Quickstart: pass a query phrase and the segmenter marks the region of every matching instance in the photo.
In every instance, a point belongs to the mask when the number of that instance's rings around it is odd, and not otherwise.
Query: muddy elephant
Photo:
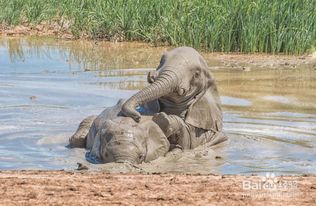
[[[120,100],[115,106],[107,108],[98,116],[91,116],[84,119],[80,124],[76,132],[69,140],[69,147],[79,147],[88,149],[89,151],[86,155],[86,159],[91,162],[96,163],[121,162],[129,162],[135,164],[143,162],[148,162],[166,154],[170,151],[174,149],[178,150],[184,147],[190,147],[174,141],[170,141],[160,126],[154,121],[155,117],[153,110],[155,106],[152,101],[137,109],[143,115],[139,122],[135,122],[132,118],[122,116],[121,111],[124,100]],[[202,138],[210,146],[221,142],[225,136],[221,132],[217,132],[211,139]],[[189,143],[192,141],[188,140],[183,142]],[[190,136],[186,136],[186,138],[191,138]]]
[[[204,143],[212,140],[214,136],[222,135],[219,141],[227,140],[225,136],[222,132],[223,122],[220,99],[214,79],[209,71],[205,60],[197,51],[189,47],[179,47],[165,53],[162,57],[160,63],[155,72],[149,72],[148,77],[149,85],[135,94],[124,103],[122,107],[122,114],[133,119],[138,123],[141,118],[141,113],[135,109],[151,101],[156,102],[155,112],[158,113],[153,119],[161,128],[169,139],[171,143],[179,144],[184,149],[192,149]]]
[[[121,162],[129,162],[135,164],[143,162],[148,162],[166,154],[169,151],[170,147],[169,141],[161,129],[152,119],[153,117],[148,109],[142,108],[144,115],[139,123],[136,123],[132,118],[120,116],[120,113],[124,100],[120,100],[115,106],[107,108],[98,116],[91,116],[84,119],[80,124],[76,132],[69,140],[70,147],[82,147],[88,149],[89,151],[86,155],[86,159],[91,162],[96,163]]]

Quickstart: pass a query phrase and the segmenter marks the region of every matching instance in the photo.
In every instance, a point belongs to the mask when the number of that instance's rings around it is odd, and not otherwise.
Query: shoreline
[[[0,37],[22,37],[29,36],[50,37],[55,37],[63,39],[73,40],[75,39],[74,35],[72,35],[70,29],[69,31],[69,26],[61,26],[57,23],[53,23],[49,24],[45,22],[37,25],[24,25],[8,26],[0,25]]]
[[[213,205],[284,205],[288,204],[293,205],[312,205],[316,203],[316,175],[288,176],[282,176],[278,177],[274,184],[282,185],[277,189],[261,189],[254,186],[249,189],[247,184],[256,184],[262,182],[262,177],[258,176],[226,175],[196,175],[174,174],[114,174],[99,172],[59,171],[17,170],[15,171],[0,171],[0,194],[2,194],[2,199],[0,205],[41,205],[45,204],[64,205],[96,205],[100,204],[147,205],[152,204],[165,205],[163,204],[174,205],[182,204],[189,205],[204,205],[208,204]]]
[[[254,69],[295,69],[301,67],[307,67],[316,70],[316,51],[310,54],[296,55],[262,53],[249,53],[227,52],[210,52],[203,50],[198,50],[206,59],[210,68],[214,70],[229,69],[245,71],[250,71]],[[67,26],[62,27],[57,24],[49,24],[43,23],[36,26],[28,26],[22,25],[11,27],[0,26],[0,38],[31,38],[35,37],[42,38],[55,38],[59,41],[77,41],[84,44],[92,44],[91,48],[98,47],[105,47],[109,45],[114,46],[129,45],[138,45],[138,47],[150,47],[157,48],[157,51],[164,51],[175,46],[165,46],[167,45],[156,46],[151,43],[139,41],[127,41],[120,39],[92,39],[87,36],[81,36],[80,38],[76,38],[72,35]]]
[[[107,38],[122,40],[142,40],[157,44],[166,43],[173,45],[191,45],[196,48],[206,48],[211,51],[274,52],[278,53],[282,52],[290,54],[301,54],[307,51],[315,51],[316,27],[314,23],[316,19],[314,2],[310,1],[303,4],[299,2],[289,0],[268,4],[264,2],[242,1],[238,0],[230,3],[209,1],[201,2],[183,1],[179,2],[159,1],[145,1],[141,3],[135,0],[127,1],[92,1],[84,0],[80,2],[62,0],[46,2],[13,0],[9,3],[5,1],[0,3],[3,9],[3,13],[0,17],[2,25],[36,25],[46,22],[50,24],[57,24],[63,28],[68,28],[75,37],[79,37],[87,35],[94,38]]]

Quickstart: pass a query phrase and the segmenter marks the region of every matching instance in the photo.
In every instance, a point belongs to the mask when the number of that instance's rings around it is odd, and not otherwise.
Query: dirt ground
[[[0,171],[0,194],[1,198],[0,205],[102,205],[203,205],[316,205],[316,176],[303,176],[281,177],[274,178],[272,184],[269,183],[269,178],[264,179],[259,176],[250,176],[228,175],[224,176],[210,175],[155,174],[148,175],[144,174],[113,174],[98,172],[89,172],[46,171]],[[265,187],[268,183],[277,187]],[[260,186],[261,182],[266,184]]]

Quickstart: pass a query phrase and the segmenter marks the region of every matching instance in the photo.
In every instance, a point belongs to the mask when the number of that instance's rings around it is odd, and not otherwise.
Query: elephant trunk
[[[152,101],[170,93],[174,91],[179,82],[177,75],[173,71],[169,70],[161,73],[158,77],[154,82],[135,94],[131,98],[126,101],[122,107],[122,111],[125,116],[132,117],[137,123],[140,119],[140,114],[136,111],[136,107],[137,107],[145,103]]]
[[[135,164],[134,163],[138,164],[141,163],[138,154],[138,148],[134,147],[131,148],[131,147],[130,143],[124,146],[124,143],[122,143],[121,146],[123,148],[116,148],[118,147],[112,148],[116,150],[114,151],[112,151],[111,154],[113,158],[114,162],[118,163],[122,163],[127,162],[131,163]]]

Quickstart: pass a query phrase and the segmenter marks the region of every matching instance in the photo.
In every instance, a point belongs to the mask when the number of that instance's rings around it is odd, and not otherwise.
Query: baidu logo
[[[285,180],[281,177],[278,177],[273,173],[268,172],[263,176],[257,180],[254,181],[253,178],[248,178],[252,180],[244,180],[242,183],[242,189],[245,191],[249,191],[243,195],[246,197],[259,198],[263,198],[268,196],[271,197],[280,198],[284,197],[283,198],[296,195],[298,194],[297,191],[298,187],[296,181]]]
[[[266,175],[262,177],[262,181],[265,182],[267,182],[271,184],[275,184],[278,183],[278,179],[275,175],[274,173],[268,173],[270,172],[266,173]]]

